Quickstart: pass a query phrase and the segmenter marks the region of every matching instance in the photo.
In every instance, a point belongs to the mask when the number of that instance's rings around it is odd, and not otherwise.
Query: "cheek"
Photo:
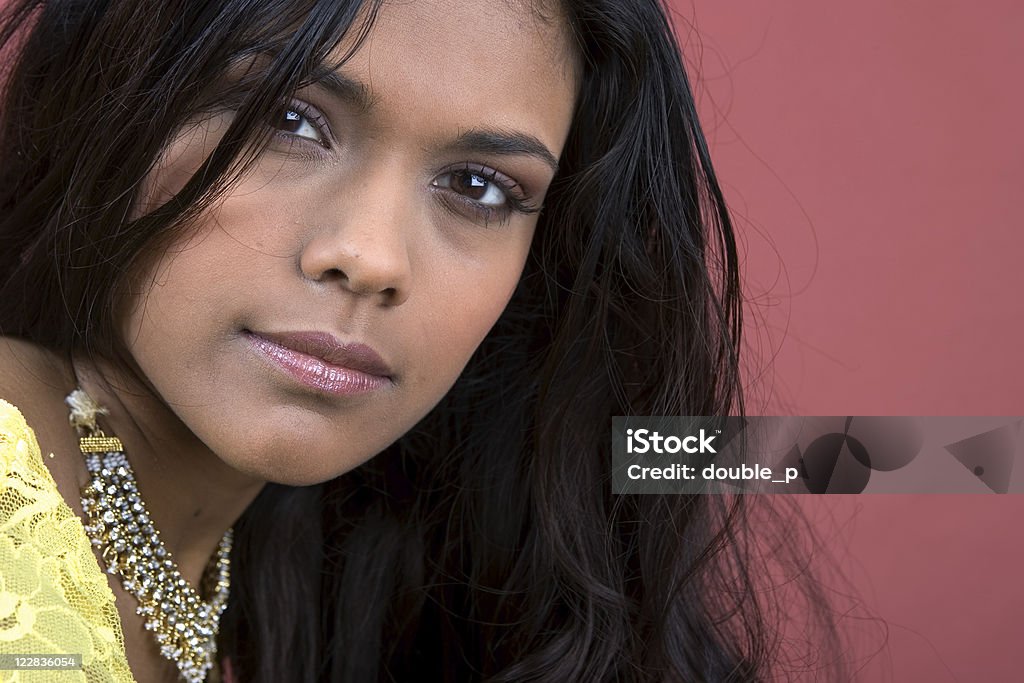
[[[465,259],[457,264],[458,270],[448,270],[448,276],[429,289],[436,295],[434,303],[425,303],[433,313],[424,317],[424,323],[420,330],[420,338],[427,341],[430,357],[424,359],[424,367],[449,370],[453,381],[499,318],[513,295],[520,278],[530,243],[528,235],[495,257],[467,263]]]
[[[189,356],[203,357],[211,343],[223,337],[233,321],[233,316],[243,301],[245,273],[239,272],[240,256],[230,251],[235,242],[216,225],[207,220],[199,223],[138,272],[122,299],[119,311],[122,342],[145,372],[164,373],[176,363],[191,371],[188,361]]]

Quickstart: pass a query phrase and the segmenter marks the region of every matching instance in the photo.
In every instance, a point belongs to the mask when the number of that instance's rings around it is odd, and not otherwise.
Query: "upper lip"
[[[260,331],[251,333],[283,347],[318,358],[329,364],[350,369],[377,376],[391,378],[392,370],[374,349],[362,343],[343,343],[328,332],[303,331],[266,332]]]

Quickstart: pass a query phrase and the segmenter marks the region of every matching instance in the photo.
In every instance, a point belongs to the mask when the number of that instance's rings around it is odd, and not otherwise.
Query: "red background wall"
[[[1024,415],[1024,356],[1019,352],[1024,335],[1021,198],[1024,193],[1024,88],[1024,5],[1006,0],[820,2],[813,0],[682,0],[671,3],[718,170],[743,243],[747,297],[749,411],[755,414],[862,415]],[[808,497],[802,501],[873,613],[889,623],[889,648],[859,674],[862,681],[1012,681],[1024,677],[1024,538],[1016,522],[1024,517],[1024,496],[907,496]]]

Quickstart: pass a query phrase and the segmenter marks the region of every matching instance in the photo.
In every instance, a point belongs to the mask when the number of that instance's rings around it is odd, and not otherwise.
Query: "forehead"
[[[521,47],[528,51],[540,51],[537,56],[570,65],[574,58],[567,19],[558,4],[544,0],[500,0],[496,2],[466,2],[462,0],[384,0],[380,3],[375,26],[380,28],[377,39],[411,37],[423,47],[448,47],[458,52],[461,47],[484,43],[502,51],[477,55],[482,58],[489,56],[500,60],[503,52],[522,52],[512,48]]]
[[[468,125],[484,116],[491,124],[522,127],[528,119],[544,127],[561,129],[576,97],[577,68],[568,25],[562,14],[528,2],[471,3],[453,0],[386,0],[380,7],[368,36],[341,69],[346,76],[360,80],[368,91],[370,103],[383,109],[401,111],[404,117],[464,116]],[[348,38],[334,52],[339,59],[352,50]]]

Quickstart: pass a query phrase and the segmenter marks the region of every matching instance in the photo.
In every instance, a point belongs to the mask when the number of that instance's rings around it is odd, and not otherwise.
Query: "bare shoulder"
[[[88,473],[82,460],[78,455],[77,436],[69,424],[64,398],[73,388],[73,376],[66,361],[54,352],[26,340],[0,336],[0,398],[17,407],[36,438],[44,464],[50,473],[59,492],[74,513],[84,520],[79,497],[80,488],[88,481]]]

